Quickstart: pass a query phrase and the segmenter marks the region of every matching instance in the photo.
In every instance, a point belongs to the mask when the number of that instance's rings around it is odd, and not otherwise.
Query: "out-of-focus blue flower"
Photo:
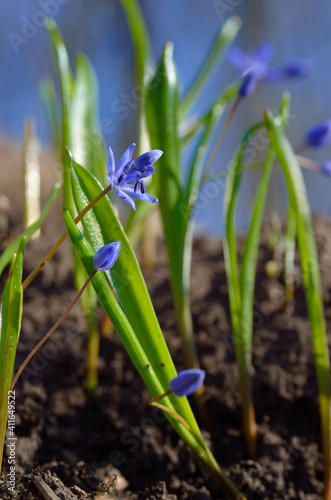
[[[274,55],[275,50],[272,44],[265,43],[260,45],[251,57],[238,47],[234,47],[229,50],[229,60],[243,73],[242,78],[242,83],[239,89],[239,96],[244,97],[251,95],[254,90],[257,83],[261,80],[272,82],[283,80],[287,78],[301,76],[305,75],[311,71],[311,63],[306,60],[296,60],[281,67],[271,67],[270,63]]]
[[[163,152],[159,150],[153,150],[140,155],[136,161],[132,160],[132,156],[135,145],[134,142],[125,152],[115,167],[115,161],[112,149],[109,146],[108,169],[108,174],[107,179],[110,183],[112,187],[115,187],[115,191],[118,196],[126,201],[136,210],[135,203],[132,198],[155,203],[159,201],[147,194],[143,179],[151,175],[155,170],[152,165],[159,159]]]
[[[331,161],[325,161],[320,164],[321,172],[327,175],[331,175]]]
[[[327,144],[331,139],[331,120],[327,120],[316,125],[307,131],[305,138],[307,144],[313,147],[321,147]]]
[[[100,271],[104,271],[108,270],[113,267],[118,257],[120,250],[121,246],[121,242],[117,241],[103,246],[95,253],[93,260],[95,268]]]
[[[175,378],[170,381],[170,388],[178,397],[187,396],[193,393],[200,387],[204,380],[205,376],[205,371],[200,369],[188,369],[180,372],[178,374]]]

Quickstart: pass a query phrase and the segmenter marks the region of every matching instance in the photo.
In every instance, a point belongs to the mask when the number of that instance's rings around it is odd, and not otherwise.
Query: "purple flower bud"
[[[95,254],[93,260],[96,270],[105,271],[110,269],[115,263],[118,257],[121,246],[121,241],[116,242],[105,245],[98,250]]]
[[[327,175],[331,175],[331,161],[325,161],[320,164],[321,172]]]
[[[306,141],[310,146],[315,147],[321,147],[325,145],[330,141],[331,137],[331,120],[329,120],[318,124],[311,128],[306,134]]]
[[[312,70],[312,65],[311,61],[303,59],[299,60],[295,60],[283,66],[283,72],[285,77],[290,77],[305,76],[311,72]]]
[[[187,396],[193,393],[200,387],[204,380],[205,376],[205,371],[200,369],[188,369],[180,372],[178,374],[175,378],[170,381],[170,387],[171,391],[175,393],[178,397]]]

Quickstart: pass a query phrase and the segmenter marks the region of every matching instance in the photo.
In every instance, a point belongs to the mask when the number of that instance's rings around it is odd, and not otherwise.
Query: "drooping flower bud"
[[[171,391],[175,393],[178,397],[187,396],[193,393],[200,387],[204,380],[205,376],[205,371],[200,369],[188,369],[180,372],[178,374],[175,378],[170,381],[170,387]]]
[[[98,250],[95,254],[93,260],[95,268],[100,271],[104,271],[108,270],[113,267],[118,257],[120,250],[121,246],[121,242],[119,241],[105,245]]]
[[[315,147],[321,147],[327,144],[331,139],[331,120],[327,120],[316,125],[307,131],[306,136],[306,141],[310,146]]]

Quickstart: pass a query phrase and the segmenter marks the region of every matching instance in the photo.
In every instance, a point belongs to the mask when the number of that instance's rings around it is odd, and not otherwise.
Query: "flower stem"
[[[226,121],[220,135],[218,140],[212,151],[208,161],[205,167],[201,183],[203,183],[207,178],[210,170],[213,164],[219,149],[222,144],[229,127],[237,109],[241,100],[241,96],[238,96],[233,105],[230,111]]]
[[[64,242],[68,235],[66,230],[59,239],[34,270],[30,274],[22,283],[23,289],[24,291],[28,287],[41,270],[47,263],[56,252],[63,242]],[[92,207],[104,196],[111,190],[111,185],[109,185],[80,212],[74,220],[76,225]]]
[[[40,348],[48,339],[51,335],[58,327],[65,318],[73,308],[81,296],[87,286],[95,275],[98,270],[95,269],[84,284],[73,301],[59,319],[32,350],[26,358],[21,365],[12,381],[11,389],[12,391],[19,377],[26,366],[32,358]]]

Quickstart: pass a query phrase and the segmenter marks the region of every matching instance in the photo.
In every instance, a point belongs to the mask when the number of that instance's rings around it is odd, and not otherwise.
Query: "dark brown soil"
[[[94,498],[97,488],[101,498],[160,499],[222,499],[226,498],[196,461],[187,447],[177,436],[163,416],[147,404],[150,395],[137,374],[116,333],[101,339],[100,382],[93,398],[84,393],[86,338],[84,323],[78,305],[29,366],[16,387],[16,443],[17,487],[14,496],[8,492],[5,475],[0,483],[0,498],[32,499],[51,498],[39,493],[36,484],[42,479],[61,500]],[[266,246],[261,246],[257,276],[253,356],[254,370],[254,389],[259,437],[259,457],[257,462],[247,460],[242,439],[236,368],[229,320],[228,301],[221,241],[207,238],[197,240],[194,248],[192,282],[192,305],[197,345],[202,366],[206,371],[207,404],[214,423],[212,433],[204,432],[219,462],[249,499],[320,499],[322,492],[322,465],[320,427],[310,329],[298,270],[294,311],[280,311],[285,293],[281,274],[279,279],[266,277],[265,264],[273,256]],[[17,365],[21,362],[37,341],[53,324],[75,296],[71,271],[71,249],[65,244],[25,294],[23,326],[18,348]],[[169,288],[166,258],[161,244],[156,267],[144,272],[158,317],[178,369],[183,368],[179,339],[177,335]],[[315,222],[320,258],[327,326],[331,323],[331,223],[316,217]],[[31,241],[27,247],[25,273],[29,272],[45,253],[56,236],[50,229],[41,240]],[[4,473],[8,472],[8,463],[4,458]]]

